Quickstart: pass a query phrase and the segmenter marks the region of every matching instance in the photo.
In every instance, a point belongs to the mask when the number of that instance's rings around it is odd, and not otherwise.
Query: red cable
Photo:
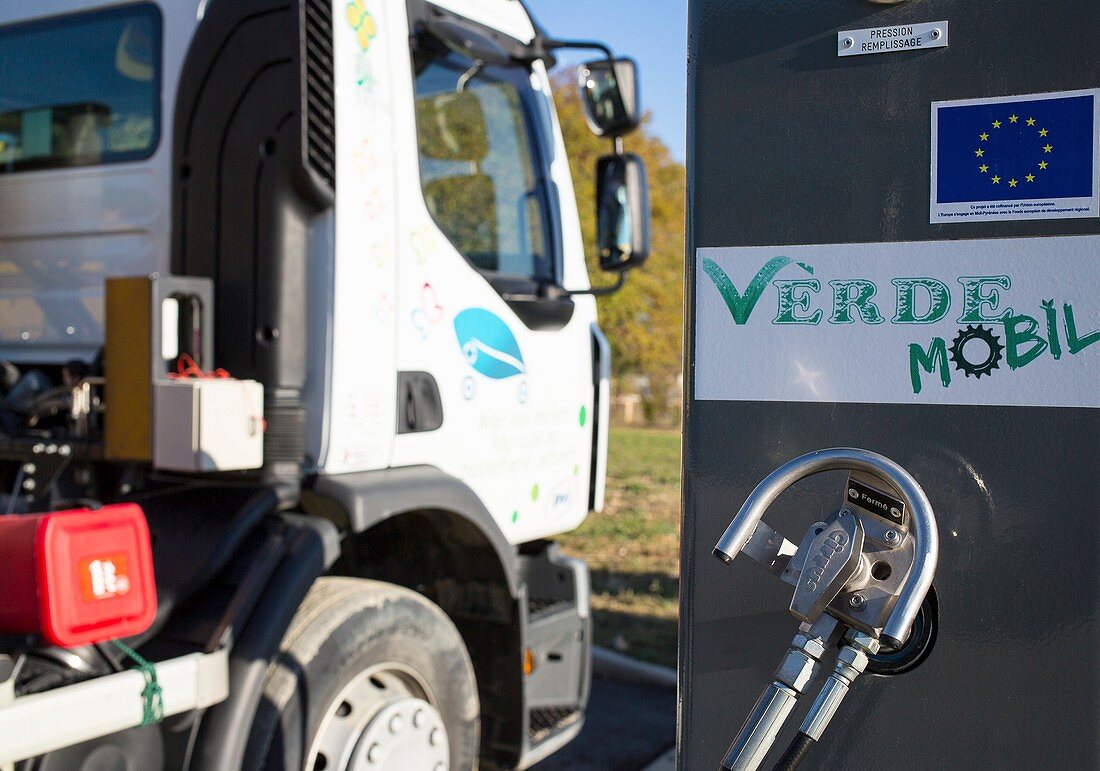
[[[175,379],[200,378],[217,378],[226,379],[231,377],[230,373],[226,370],[222,368],[216,368],[208,372],[203,370],[188,353],[182,353],[177,357],[176,364],[176,373],[168,373],[168,377]]]

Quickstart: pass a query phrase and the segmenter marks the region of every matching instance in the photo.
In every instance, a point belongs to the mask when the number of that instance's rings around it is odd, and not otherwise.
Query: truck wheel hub
[[[352,771],[364,771],[378,769],[431,769],[435,771],[444,771],[448,768],[449,748],[446,733],[441,716],[431,705],[421,699],[407,698],[389,704],[372,718],[355,747],[348,769]]]
[[[421,689],[402,672],[372,670],[359,675],[343,689],[327,710],[305,767],[317,771],[404,771],[410,769],[449,771],[449,743],[443,717],[426,699],[415,693]]]

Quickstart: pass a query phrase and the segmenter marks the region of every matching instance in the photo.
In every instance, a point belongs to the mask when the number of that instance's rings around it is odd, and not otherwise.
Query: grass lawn
[[[586,560],[592,572],[595,643],[650,662],[675,667],[677,646],[680,443],[680,433],[674,430],[612,428],[610,436],[606,503],[603,513],[591,514],[579,529],[558,537],[565,550]]]

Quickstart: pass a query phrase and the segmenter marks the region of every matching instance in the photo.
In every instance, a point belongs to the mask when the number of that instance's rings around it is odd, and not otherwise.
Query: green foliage
[[[591,567],[595,642],[655,663],[675,667],[678,586],[680,439],[678,431],[612,427],[609,444],[606,506],[602,513],[590,515],[578,529],[555,537],[567,552],[582,557]]]
[[[647,375],[651,383],[649,411],[659,417],[665,406],[665,396],[682,367],[683,289],[683,269],[685,210],[685,168],[672,158],[666,145],[648,131],[648,113],[640,128],[624,139],[625,150],[641,157],[646,164],[652,207],[652,248],[648,263],[632,272],[625,287],[616,294],[599,299],[600,322],[612,345],[613,376]],[[560,72],[553,79],[556,108],[570,164],[590,275],[597,284],[612,277],[601,275],[595,255],[595,170],[597,157],[610,152],[610,141],[593,135],[586,124],[583,107],[571,72]]]

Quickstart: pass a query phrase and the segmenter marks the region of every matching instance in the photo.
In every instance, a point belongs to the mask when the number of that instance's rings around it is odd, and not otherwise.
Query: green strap
[[[145,678],[146,684],[142,692],[143,708],[142,726],[160,722],[164,716],[162,689],[158,681],[155,665],[148,661],[134,650],[122,642],[115,639],[114,645],[136,663],[138,669]]]

